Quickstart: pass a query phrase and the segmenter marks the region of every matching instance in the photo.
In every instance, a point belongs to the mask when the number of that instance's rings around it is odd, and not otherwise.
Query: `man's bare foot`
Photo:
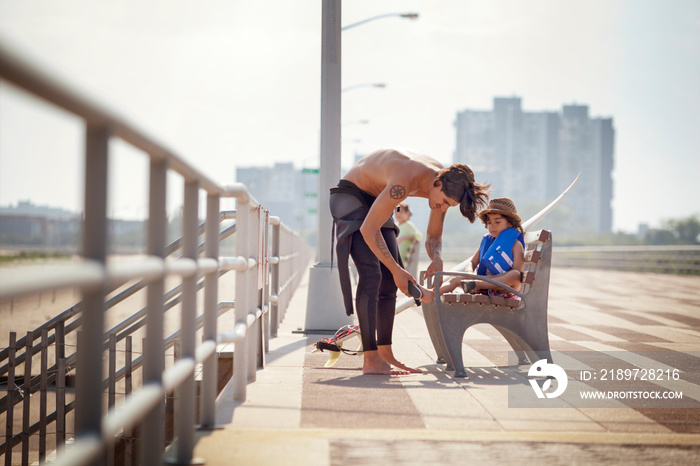
[[[423,372],[419,369],[412,368],[407,366],[400,362],[394,357],[391,345],[383,345],[378,347],[378,353],[382,360],[394,366],[410,373],[419,374]]]
[[[395,375],[406,375],[410,373],[408,370],[393,370],[388,362],[384,361],[379,355],[377,350],[372,351],[365,351],[364,353],[363,374]]]

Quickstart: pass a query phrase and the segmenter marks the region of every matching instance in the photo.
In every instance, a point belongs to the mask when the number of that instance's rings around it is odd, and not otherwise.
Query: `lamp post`
[[[329,330],[334,331],[341,327],[352,323],[352,317],[346,315],[341,294],[337,270],[331,262],[331,247],[332,219],[328,208],[329,202],[329,189],[337,183],[341,174],[341,32],[376,19],[394,16],[416,19],[419,14],[413,13],[379,15],[341,28],[341,0],[322,0],[322,55],[321,78],[321,123],[318,210],[319,223],[317,245],[317,261],[310,269],[305,330],[310,331]]]

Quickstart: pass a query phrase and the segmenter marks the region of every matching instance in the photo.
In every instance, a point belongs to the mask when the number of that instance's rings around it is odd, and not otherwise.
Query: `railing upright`
[[[265,356],[269,351],[269,341],[271,337],[270,326],[270,305],[269,298],[270,294],[269,275],[269,267],[270,247],[269,243],[270,237],[270,218],[269,211],[264,210],[262,216],[262,228],[263,235],[261,249],[261,272],[260,276],[262,281],[262,288],[260,294],[261,308],[263,312],[261,323],[261,338],[263,342],[263,347],[261,352],[260,367],[265,369]]]
[[[82,330],[78,336],[77,358],[80,369],[77,373],[76,382],[76,409],[75,422],[76,440],[86,437],[86,445],[100,445],[102,430],[101,424],[103,411],[101,397],[102,367],[102,353],[94,348],[102,348],[106,286],[103,282],[97,286],[82,286],[83,297]],[[106,261],[107,239],[108,148],[110,135],[107,127],[87,123],[86,128],[87,135],[85,156],[83,257],[105,266]]]
[[[276,337],[278,332],[279,323],[280,319],[279,312],[280,272],[281,263],[278,259],[271,264],[271,294],[274,298],[270,300],[270,330],[271,336]],[[271,216],[270,221],[272,225],[272,257],[276,258],[280,258],[280,218]]]
[[[11,466],[12,462],[12,446],[9,441],[13,436],[14,418],[14,410],[15,378],[15,365],[16,343],[16,332],[10,332],[8,350],[9,348],[8,356],[7,389],[7,405],[11,408],[7,410],[5,422],[5,449],[4,453],[5,457],[5,466]]]
[[[239,258],[243,258],[246,262],[244,266],[237,270],[235,287],[236,293],[236,299],[234,312],[236,323],[242,322],[246,323],[248,319],[248,286],[249,268],[247,263],[249,258],[249,234],[250,212],[249,197],[237,197],[237,224],[236,253]],[[247,339],[235,341],[234,353],[233,388],[233,400],[242,401],[246,400],[247,370]],[[244,332],[248,336],[249,328]]]
[[[188,376],[179,386],[176,390],[176,422],[175,426],[177,439],[176,459],[178,464],[189,464],[191,459],[194,445],[195,405],[195,388],[193,376]],[[183,277],[182,284],[182,296],[180,333],[181,343],[181,360],[191,360],[194,369],[196,343],[195,339],[196,325],[196,297],[197,273]],[[194,261],[198,260],[198,230],[198,204],[199,184],[195,181],[186,180],[184,192],[183,227],[183,257]]]
[[[29,454],[29,436],[31,404],[31,391],[32,357],[25,358],[24,367],[24,373],[23,386],[21,389],[23,394],[22,411],[22,431],[21,435],[22,451],[22,458],[28,458]],[[25,354],[30,353],[33,346],[33,332],[27,332]]]
[[[249,242],[254,239],[256,240],[249,245],[249,251],[248,260],[254,259],[256,263],[254,268],[249,268],[248,272],[247,307],[248,313],[247,320],[249,323],[246,340],[247,348],[247,362],[245,367],[247,374],[247,381],[251,382],[255,380],[257,365],[257,355],[259,328],[259,320],[252,321],[252,317],[256,316],[258,300],[257,297],[259,284],[258,279],[258,270],[259,264],[257,264],[258,254],[257,246],[259,241],[259,208],[248,202],[249,217],[247,226]],[[255,249],[252,248],[252,244],[255,244]]]
[[[200,418],[200,427],[204,429],[212,429],[215,425],[215,404],[217,392],[217,383],[218,379],[216,358],[210,357],[203,362],[202,373]],[[205,278],[203,341],[211,341],[216,343],[217,335],[218,276],[218,269],[208,273]],[[209,194],[207,198],[205,236],[205,256],[212,259],[218,259],[219,251],[219,238],[220,198],[219,194]]]
[[[39,444],[39,460],[43,461],[46,455],[46,446],[47,424],[46,420],[47,410],[47,396],[48,384],[47,380],[48,362],[48,329],[42,329],[41,334],[40,378],[40,404],[39,417],[40,421]]]
[[[164,351],[164,307],[165,277],[161,276],[147,283],[146,339],[143,349],[143,385],[152,384],[162,386],[162,376],[165,368]],[[163,159],[151,158],[149,178],[149,212],[147,244],[147,254],[163,259],[165,255],[167,216],[166,209],[167,174],[167,162]],[[163,421],[165,414],[164,403],[159,403],[145,417],[141,423],[140,464],[158,464],[161,460],[161,448],[146,448],[146,446],[165,446],[165,427]]]

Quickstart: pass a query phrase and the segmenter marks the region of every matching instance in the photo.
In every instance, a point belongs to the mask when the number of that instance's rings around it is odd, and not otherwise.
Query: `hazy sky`
[[[455,146],[454,116],[462,109],[491,109],[493,96],[521,96],[525,111],[556,110],[569,103],[588,104],[591,116],[613,117],[616,131],[615,157],[614,230],[634,231],[640,221],[656,225],[662,220],[700,212],[700,0],[344,0],[343,25],[386,13],[419,12],[416,22],[391,16],[343,32],[343,87],[366,83],[386,83],[386,89],[360,88],[343,93],[343,163],[350,165],[354,152],[365,153],[383,146],[407,146],[426,152],[449,165]],[[320,114],[321,0],[85,1],[34,1],[0,0],[0,42],[47,66],[55,74],[144,128],[218,183],[233,183],[236,166],[269,165],[277,161],[294,161],[297,166],[318,166]],[[6,83],[0,81],[0,206],[13,205],[22,200],[79,210],[82,203],[81,183],[83,128],[79,121],[22,95]],[[136,218],[146,213],[145,157],[115,142],[115,176],[110,213]],[[182,183],[174,178],[175,191]]]

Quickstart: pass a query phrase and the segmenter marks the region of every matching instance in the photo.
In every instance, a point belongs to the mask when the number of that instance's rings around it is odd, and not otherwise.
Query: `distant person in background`
[[[398,205],[394,216],[399,225],[399,234],[397,240],[399,249],[399,253],[405,268],[413,277],[417,276],[418,259],[419,251],[419,244],[423,236],[410,219],[412,214],[407,203],[403,202]]]

